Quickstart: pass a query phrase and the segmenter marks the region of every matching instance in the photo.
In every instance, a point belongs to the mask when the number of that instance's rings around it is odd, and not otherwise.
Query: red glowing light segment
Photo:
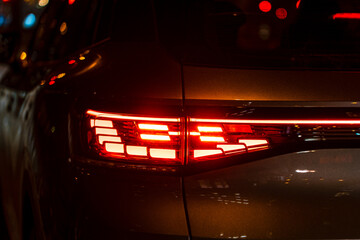
[[[277,18],[282,20],[286,19],[287,15],[287,10],[284,8],[278,8],[275,13],[277,17]]]
[[[226,154],[226,152],[239,151],[246,150],[246,148],[244,144],[218,144],[217,147],[218,148],[222,149]]]
[[[298,9],[301,3],[301,0],[298,0],[296,3],[296,8]]]
[[[176,159],[176,150],[172,149],[162,149],[150,148],[150,156],[153,158],[171,159]]]
[[[98,135],[102,134],[103,135],[113,135],[117,136],[117,131],[116,129],[102,128],[95,128],[95,134]]]
[[[171,136],[180,136],[180,132],[174,132],[170,131],[167,133]]]
[[[105,142],[117,142],[121,143],[121,138],[117,136],[118,137],[110,136],[105,136],[99,135],[101,136],[98,136],[99,145],[100,143],[101,145]]]
[[[168,122],[180,122],[180,118],[163,118],[145,117],[131,116],[127,115],[117,114],[104,112],[100,112],[92,110],[88,110],[86,113],[93,116],[97,117],[108,118],[123,120],[145,121],[149,121]]]
[[[167,125],[150,124],[138,124],[139,129],[144,130],[151,130],[164,131],[168,131],[169,129]]]
[[[110,153],[124,153],[124,144],[112,143],[105,143],[105,150]]]
[[[169,135],[161,135],[145,134],[140,134],[141,139],[146,140],[163,141],[169,141],[171,140]]]
[[[261,1],[259,4],[259,9],[263,12],[267,13],[267,12],[271,11],[272,6],[270,2],[268,1]]]
[[[239,139],[239,143],[242,143],[249,147],[261,145],[267,145],[268,143],[268,141],[263,139]]]
[[[340,19],[355,19],[360,20],[360,13],[335,13],[337,14],[333,14],[332,17],[333,20]]]
[[[141,156],[147,156],[147,147],[141,146],[133,146],[129,145],[127,146],[126,147],[126,152],[128,155]]]
[[[207,136],[200,136],[200,140],[203,142],[225,142],[225,139],[223,137]]]
[[[195,149],[194,152],[194,158],[198,158],[203,157],[216,155],[223,154],[223,151],[219,149]]]
[[[198,132],[190,132],[190,135],[193,136],[200,136],[200,133]]]
[[[74,4],[76,0],[68,0],[68,4],[70,5]]]
[[[100,120],[96,119],[94,123],[95,126],[100,127],[107,127],[112,128],[113,126],[113,122],[109,120]]]
[[[200,132],[223,132],[222,128],[220,127],[212,127],[198,126],[199,133]]]
[[[72,65],[73,64],[77,62],[75,60],[71,60],[67,63],[70,65]]]

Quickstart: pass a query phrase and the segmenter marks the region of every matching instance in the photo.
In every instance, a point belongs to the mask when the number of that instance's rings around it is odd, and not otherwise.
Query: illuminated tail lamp
[[[189,135],[188,134],[189,149],[188,162],[191,163],[201,162],[209,160],[213,160],[265,150],[292,142],[301,144],[302,141],[307,141],[298,133],[301,127],[307,131],[318,128],[333,128],[337,126],[348,128],[354,138],[359,129],[360,121],[358,120],[283,120],[261,119],[210,119],[190,118],[188,123]]]
[[[331,133],[331,129],[336,129],[336,137],[338,137],[338,129],[345,129],[345,135],[360,139],[360,120],[307,120],[299,119],[295,120],[253,119],[219,119],[183,118],[160,118],[107,113],[88,110],[86,117],[86,126],[88,144],[90,151],[105,159],[135,163],[149,164],[183,165],[212,160],[218,160],[229,157],[245,155],[249,153],[262,151],[282,146],[286,143],[300,144],[308,140],[303,135],[307,134],[314,139],[320,128]],[[187,131],[185,135],[185,124]],[[322,140],[325,138],[317,138]]]
[[[189,145],[189,161],[195,162],[216,159],[233,155],[242,154],[249,152],[261,150],[269,148],[269,144],[268,140],[253,133],[251,125],[246,124],[226,123],[226,120],[202,119],[198,119],[190,118],[189,126],[190,128]]]
[[[180,139],[183,138],[182,129],[180,118],[161,118],[145,117],[107,113],[87,110],[87,119],[89,128],[87,136],[89,145],[91,152],[95,153],[106,159],[128,161],[133,163],[152,164],[162,164],[183,165],[183,141]]]

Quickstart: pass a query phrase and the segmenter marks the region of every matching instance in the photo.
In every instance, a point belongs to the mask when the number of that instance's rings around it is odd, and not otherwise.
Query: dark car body
[[[119,1],[78,1],[51,1],[39,15],[33,28],[18,30],[25,37],[15,45],[12,56],[3,56],[8,60],[0,66],[0,184],[3,218],[3,237],[13,239],[29,238],[50,239],[355,239],[360,237],[359,179],[360,133],[359,86],[359,39],[355,30],[359,25],[356,19],[336,20],[336,14],[359,10],[355,1],[286,1],[273,1],[271,10],[264,12],[257,1],[134,1],[126,3]],[[177,147],[175,161],[153,160],[151,153],[157,141],[146,143],[148,158],[105,155],[98,143],[93,144],[91,120],[112,121],[118,131],[133,130],[120,120],[123,116],[140,129],[138,118],[146,122],[150,117],[152,122],[175,120],[178,133],[171,144]],[[200,143],[192,135],[196,121],[203,122],[205,127],[227,129],[228,139],[238,138],[238,132],[230,132],[244,120],[248,125],[241,127],[252,140],[260,136],[267,141],[266,147],[236,152],[197,161],[195,152]],[[276,9],[288,9],[284,20],[284,10],[277,16]],[[139,143],[140,133],[136,139],[125,140]],[[95,117],[88,112],[102,112]],[[275,31],[269,36],[269,28]]]

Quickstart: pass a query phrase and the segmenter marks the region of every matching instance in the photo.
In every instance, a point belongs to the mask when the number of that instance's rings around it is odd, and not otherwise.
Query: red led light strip
[[[360,13],[335,13],[337,14],[333,14],[332,17],[334,20],[337,19],[359,19],[360,21]]]
[[[88,110],[86,113],[93,116],[97,117],[110,118],[116,119],[131,120],[150,121],[172,122],[180,122],[180,118],[162,118],[144,117],[140,117],[124,115],[110,113],[94,111],[92,110]]]
[[[360,124],[360,120],[263,120],[237,119],[206,119],[194,118],[190,118],[191,123],[192,122],[197,122],[218,123],[229,123],[250,124],[313,124],[318,125],[316,124],[323,125],[321,124],[328,125],[336,125],[334,124],[343,125]]]

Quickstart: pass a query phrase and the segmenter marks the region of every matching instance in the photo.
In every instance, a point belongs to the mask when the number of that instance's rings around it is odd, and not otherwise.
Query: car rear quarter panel
[[[359,176],[360,162],[360,149],[322,149],[285,154],[191,176],[185,178],[185,186],[190,225],[193,239],[209,238],[214,239],[311,239],[359,238],[360,209],[358,205],[360,198],[360,180]]]

